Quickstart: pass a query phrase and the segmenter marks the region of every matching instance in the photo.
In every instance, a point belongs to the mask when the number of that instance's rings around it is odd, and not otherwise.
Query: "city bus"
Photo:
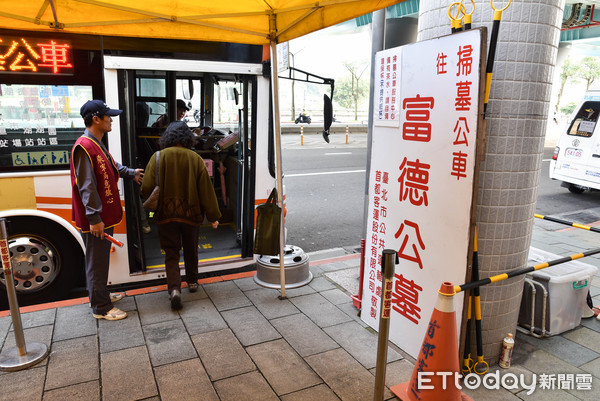
[[[275,184],[275,163],[268,62],[263,62],[263,46],[228,43],[68,34],[55,32],[0,30],[0,218],[5,218],[14,277],[20,305],[67,299],[85,286],[83,266],[84,249],[81,237],[72,222],[69,164],[71,147],[85,129],[79,110],[88,99],[103,99],[110,107],[124,110],[121,115],[113,118],[113,129],[103,139],[115,160],[131,168],[144,168],[159,145],[158,141],[165,128],[158,120],[176,121],[178,103],[184,102],[187,110],[183,118],[196,134],[195,150],[205,161],[216,192],[222,215],[218,229],[214,231],[206,221],[198,238],[200,276],[252,269],[254,261],[253,244],[255,205],[264,203]],[[138,185],[132,181],[120,179],[119,190],[124,212],[124,219],[115,229],[114,237],[125,245],[111,249],[109,281],[111,288],[132,288],[165,279],[164,261],[153,216],[143,209]],[[6,307],[3,272],[0,277],[0,306]]]

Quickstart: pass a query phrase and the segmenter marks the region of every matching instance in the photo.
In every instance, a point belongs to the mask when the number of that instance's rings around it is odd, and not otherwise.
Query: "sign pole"
[[[16,371],[24,369],[38,363],[48,355],[48,349],[46,345],[41,343],[31,343],[28,350],[25,342],[22,323],[17,299],[11,264],[7,238],[7,233],[5,219],[0,218],[0,253],[2,261],[2,266],[5,277],[7,293],[14,331],[16,346],[9,349],[0,354],[0,370],[7,371]]]
[[[389,333],[390,312],[391,306],[393,283],[396,258],[398,258],[396,250],[391,249],[384,249],[382,253],[382,272],[383,276],[381,305],[380,310],[379,332],[377,353],[374,397],[373,401],[383,401],[384,397],[387,356]]]

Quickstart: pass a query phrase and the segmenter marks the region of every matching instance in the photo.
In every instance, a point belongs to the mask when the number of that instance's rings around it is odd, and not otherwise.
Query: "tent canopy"
[[[284,42],[400,2],[404,0],[231,0],[204,1],[192,0],[145,0],[141,3],[128,0],[21,0],[7,4],[9,0],[2,0],[3,5],[0,9],[0,28],[27,30],[56,31],[71,33],[137,37],[233,42],[259,45]]]

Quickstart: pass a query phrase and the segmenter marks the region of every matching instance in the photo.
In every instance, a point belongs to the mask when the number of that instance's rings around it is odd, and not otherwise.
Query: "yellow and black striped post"
[[[451,23],[451,33],[461,32],[462,28],[462,18],[461,14],[465,15],[465,8],[461,1],[457,1],[450,4],[448,8],[448,17]],[[452,9],[455,5],[457,8],[456,15],[453,16]]]
[[[469,296],[467,307],[467,318],[465,340],[465,345],[463,353],[463,366],[461,370],[464,376],[471,372],[473,365],[473,361],[470,350],[471,336],[472,298],[473,297]]]
[[[466,7],[462,4],[462,0],[461,0],[461,4],[462,10],[464,14],[464,30],[466,31],[471,29],[472,17],[475,8],[475,4],[474,0],[471,0],[472,4],[472,9],[470,13],[466,13]]]
[[[483,353],[482,330],[482,321],[481,323],[482,316],[481,311],[480,290],[479,286],[473,288],[474,308],[477,355],[477,361],[473,366],[473,371],[480,375],[484,374],[488,371],[489,367],[488,363],[484,360]],[[474,251],[473,258],[472,281],[479,281],[478,253],[477,242],[477,232],[475,228],[474,239]]]
[[[484,118],[486,112],[489,99],[493,69],[494,62],[499,29],[500,23],[502,16],[502,12],[507,9],[510,4],[512,0],[509,0],[507,5],[504,8],[498,9],[493,5],[493,0],[489,0],[494,12],[492,31],[490,39],[490,45],[486,67],[486,84],[484,100]]]
[[[534,217],[562,224],[571,226],[577,228],[584,229],[589,231],[600,232],[600,229],[595,227],[588,226],[577,223],[564,220],[549,216],[542,215],[538,214],[534,214]]]
[[[485,285],[497,282],[520,275],[539,270],[552,266],[571,261],[583,258],[584,257],[600,253],[600,248],[596,248],[591,250],[550,261],[536,265],[527,267],[522,269],[518,269],[510,272],[501,274],[484,279],[474,281],[460,285],[455,286],[455,292],[457,293],[471,289],[477,288]]]

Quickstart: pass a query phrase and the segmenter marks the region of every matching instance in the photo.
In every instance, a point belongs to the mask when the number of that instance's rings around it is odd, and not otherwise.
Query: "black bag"
[[[256,208],[257,212],[256,232],[254,244],[254,253],[264,255],[279,255],[280,249],[279,245],[280,235],[281,213],[281,209],[277,204],[277,191],[274,187],[266,203],[260,205]]]
[[[149,197],[144,201],[143,206],[145,210],[152,211],[156,211],[158,205],[158,201],[160,193],[159,180],[159,171],[160,151],[156,151],[156,156],[155,181],[155,186]]]

